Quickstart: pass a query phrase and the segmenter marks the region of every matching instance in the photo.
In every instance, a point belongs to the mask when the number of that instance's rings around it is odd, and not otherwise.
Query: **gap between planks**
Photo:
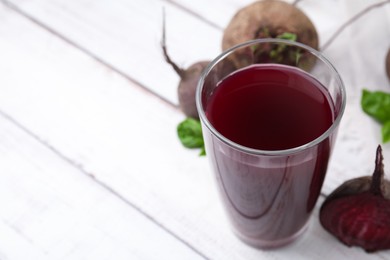
[[[88,177],[94,182],[116,197],[126,205],[131,207],[149,220],[157,226],[166,232],[186,246],[201,257],[207,260],[211,259],[188,242],[172,231],[167,227],[158,221],[152,216],[146,212],[140,207],[136,205],[126,198],[121,194],[111,187],[98,179],[92,174],[85,170],[83,166],[75,161],[67,157],[54,147],[32,132],[10,116],[2,111],[0,111],[0,115],[37,141],[41,144],[48,148],[49,150],[60,158],[65,161]]]
[[[223,28],[217,24],[208,19],[202,15],[191,10],[185,6],[172,0],[161,0],[167,2],[178,8],[196,18],[200,20],[214,28],[218,30],[223,31]]]

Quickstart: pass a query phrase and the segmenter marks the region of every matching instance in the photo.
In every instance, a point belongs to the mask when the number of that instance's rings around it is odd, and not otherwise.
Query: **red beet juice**
[[[224,203],[237,234],[245,241],[256,246],[268,247],[289,242],[303,230],[320,193],[327,167],[332,140],[328,137],[314,146],[287,154],[267,156],[263,157],[239,151],[206,132],[205,136],[208,154],[211,158]],[[251,66],[233,73],[219,82],[206,107],[205,113],[212,126],[222,135],[231,141],[248,148],[266,151],[273,151],[291,149],[307,144],[319,137],[330,128],[334,120],[334,105],[325,87],[307,73],[297,68],[282,65],[262,64]]]
[[[208,119],[219,132],[232,141],[247,147],[263,150],[282,150],[296,147],[308,143],[323,134],[331,125],[333,121],[332,107],[325,88],[317,81],[306,73],[291,67],[276,65],[255,65],[234,73],[219,83],[209,102],[206,112]]]

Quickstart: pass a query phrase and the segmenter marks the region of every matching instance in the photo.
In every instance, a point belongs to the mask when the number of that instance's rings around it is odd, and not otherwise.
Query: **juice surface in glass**
[[[236,71],[221,81],[212,95],[206,110],[206,115],[217,131],[232,141],[247,147],[263,150],[283,150],[301,146],[315,139],[324,133],[333,124],[333,105],[330,97],[325,88],[319,82],[303,71],[293,67],[278,65],[262,64],[258,65],[252,65],[244,69]]]

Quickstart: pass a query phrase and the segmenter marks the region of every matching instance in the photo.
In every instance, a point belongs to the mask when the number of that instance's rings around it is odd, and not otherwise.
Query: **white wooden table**
[[[242,243],[232,234],[221,206],[207,158],[198,157],[198,151],[183,149],[176,135],[176,126],[184,117],[177,107],[176,87],[179,79],[163,58],[160,46],[163,7],[167,16],[167,45],[172,58],[183,67],[200,60],[211,59],[219,53],[223,29],[236,11],[252,0],[1,0],[0,5],[0,259],[225,259],[365,259],[390,259],[390,250],[368,255],[362,249],[343,246],[321,227],[318,220],[318,209],[327,194],[344,181],[353,177],[371,174],[374,163],[375,148],[380,141],[380,126],[360,111],[361,88],[390,91],[390,85],[384,71],[384,57],[390,45],[390,5],[372,11],[349,27],[325,51],[343,77],[348,93],[348,104],[321,197],[311,219],[308,232],[294,244],[278,250],[264,251],[254,249]],[[298,6],[307,13],[317,27],[322,45],[343,22],[376,0],[302,0]],[[383,146],[387,172],[390,179],[390,143]]]

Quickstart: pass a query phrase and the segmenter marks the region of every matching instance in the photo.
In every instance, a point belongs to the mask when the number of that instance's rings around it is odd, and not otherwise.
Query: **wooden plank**
[[[68,40],[91,55],[143,85],[172,103],[177,104],[177,87],[179,78],[168,64],[164,60],[160,45],[162,30],[162,9],[166,9],[167,44],[170,55],[178,64],[184,68],[197,61],[211,59],[218,54],[220,46],[219,42],[220,31],[191,16],[169,3],[157,0],[139,1],[70,1],[56,0],[52,1],[38,0],[31,1],[5,1],[8,5],[18,9],[39,23],[43,24]]]
[[[0,61],[0,69],[6,72],[0,79],[0,110],[79,168],[87,172],[122,196],[124,200],[141,209],[208,258],[215,259],[264,259],[316,258],[319,252],[325,252],[330,256],[338,257],[348,255],[359,260],[367,255],[360,249],[348,249],[329,236],[318,224],[318,218],[315,214],[311,220],[311,227],[305,237],[292,246],[276,251],[260,251],[246,246],[233,236],[222,210],[215,189],[213,179],[206,158],[197,158],[197,151],[184,151],[177,139],[175,131],[176,126],[183,117],[178,111],[95,61],[80,51],[73,49],[66,43],[31,24],[29,20],[4,12],[5,22],[0,25],[0,31],[4,37],[0,44],[0,55],[5,58]],[[373,259],[379,259],[390,256],[386,253],[372,255]],[[348,172],[341,172],[343,177],[350,176]]]
[[[0,115],[0,155],[1,159],[0,168],[0,203],[1,207],[0,222],[0,259],[11,259],[204,259],[201,256],[132,207],[93,180],[21,129]]]

